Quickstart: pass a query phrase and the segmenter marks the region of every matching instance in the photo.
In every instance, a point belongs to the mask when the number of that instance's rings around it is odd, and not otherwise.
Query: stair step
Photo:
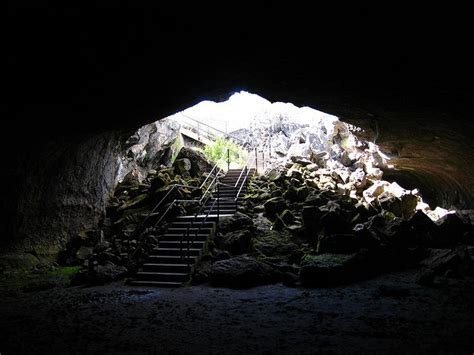
[[[185,257],[178,256],[172,255],[164,255],[160,256],[152,255],[148,258],[148,263],[163,264],[188,264],[193,265],[197,262],[197,258],[195,256]]]
[[[194,239],[196,241],[200,241],[204,242],[208,240],[209,235],[202,235],[198,234],[196,237],[195,234],[190,233],[190,239]],[[181,234],[177,235],[179,234],[171,236],[170,236],[166,238],[166,241],[181,241],[182,237],[182,235]],[[186,238],[182,241],[186,242]]]
[[[220,208],[235,207],[236,205],[236,203],[234,202],[227,202],[225,203],[219,203]],[[209,208],[212,206],[214,206],[215,209],[218,205],[217,203],[215,204],[209,204],[204,207]]]
[[[153,272],[141,271],[137,273],[137,277],[139,281],[155,281],[176,282],[183,282],[189,280],[189,273],[173,272]]]
[[[184,221],[175,221],[171,223],[172,228],[187,228],[188,225],[190,225],[190,222]],[[205,223],[199,224],[203,226],[203,228],[214,229],[215,227],[215,222],[208,222],[206,221]]]
[[[183,252],[188,249],[188,245],[191,249],[203,249],[207,241],[198,241],[196,240],[192,242],[190,241],[184,240],[181,244],[181,241],[165,241],[161,240],[159,243],[159,248],[163,247],[164,248],[176,248],[183,249]],[[191,238],[193,237],[192,235]]]
[[[160,239],[160,243],[162,241],[166,241],[168,237],[173,238],[178,236],[181,237],[183,236],[186,237],[186,232],[182,233],[167,233],[163,235]],[[196,232],[192,233],[191,231],[188,235],[192,237],[197,236],[209,237],[209,233],[202,233],[196,234]],[[184,239],[182,240],[186,240],[188,239]]]
[[[177,228],[173,227],[168,228],[167,234],[172,235],[181,235],[189,233],[190,234],[194,236],[197,232],[199,236],[200,235],[203,235],[208,236],[212,234],[214,230],[215,229],[205,228],[199,228],[199,224],[198,226]],[[176,240],[174,237],[173,239],[169,239],[172,240]]]
[[[161,287],[161,288],[168,287],[178,287],[182,286],[182,283],[180,282],[169,282],[151,281],[132,281],[131,284],[133,286],[142,286]]]
[[[189,216],[180,216],[176,217],[175,221],[178,222],[188,222],[194,220],[197,222],[197,221],[201,222],[207,217],[204,215],[199,215],[195,218],[194,214]],[[206,219],[206,222],[212,222],[217,221],[217,216],[211,216]]]
[[[184,264],[170,264],[146,263],[144,264],[143,265],[143,271],[148,272],[165,272],[177,273],[175,272],[182,273],[190,273],[192,268],[192,265]]]
[[[200,257],[201,255],[201,249],[195,248],[186,249],[176,248],[167,248],[161,247],[163,248],[154,248],[153,251],[153,255],[160,256],[170,255],[177,256],[189,256]]]
[[[200,214],[202,215],[198,215],[197,218],[198,220],[202,220],[207,217],[207,220],[211,219],[212,220],[216,220],[217,222],[217,214],[214,214],[206,216],[206,214]],[[178,219],[180,221],[190,221],[194,219],[195,218],[194,214],[193,216],[180,216],[175,219]],[[223,217],[221,214],[220,217]]]
[[[215,208],[211,210],[207,210],[203,211],[206,213],[211,212],[217,213],[219,211],[220,214],[230,214],[235,213],[236,209],[237,210],[236,208],[232,209],[219,209]]]

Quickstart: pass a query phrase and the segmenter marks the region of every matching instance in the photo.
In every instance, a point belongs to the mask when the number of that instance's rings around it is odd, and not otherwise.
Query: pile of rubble
[[[210,254],[201,264],[195,274],[194,282],[209,281],[217,285],[244,287],[281,280],[289,284],[320,285],[338,284],[364,278],[382,272],[408,267],[423,267],[419,279],[419,283],[433,282],[435,275],[444,274],[459,277],[474,274],[474,233],[471,211],[449,211],[439,207],[433,210],[424,202],[418,190],[406,190],[396,183],[383,180],[383,169],[388,168],[388,158],[372,143],[359,140],[355,135],[356,128],[329,117],[307,124],[298,124],[282,115],[281,120],[264,122],[256,120],[251,130],[242,130],[233,133],[251,148],[255,146],[254,138],[263,143],[267,152],[266,174],[251,180],[241,212],[226,222],[210,245]]]
[[[153,226],[162,215],[161,213],[176,199],[185,200],[191,200],[201,195],[200,186],[211,166],[202,153],[196,150],[183,147],[171,166],[160,166],[158,170],[150,169],[144,179],[143,173],[133,170],[125,176],[122,182],[118,184],[108,204],[104,218],[97,229],[84,231],[70,241],[60,256],[60,263],[64,265],[84,265],[84,271],[77,276],[74,282],[99,284],[115,280],[134,272],[148,254],[158,243],[158,236],[161,230],[166,227],[166,222],[176,216],[191,213],[197,208],[197,204],[192,202],[173,205],[160,225]],[[153,211],[154,207],[168,194],[159,212]],[[146,228],[140,228],[141,224],[147,218]]]

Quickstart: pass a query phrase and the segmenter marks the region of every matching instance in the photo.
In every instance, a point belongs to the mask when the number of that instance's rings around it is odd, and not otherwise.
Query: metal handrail
[[[211,187],[218,186],[219,182],[218,180],[219,176],[217,173],[215,177],[209,187],[203,195],[199,201],[201,206],[199,210],[195,214],[193,219],[187,228],[186,233],[182,235],[180,242],[180,246],[181,252],[183,249],[183,241],[186,236],[187,243],[187,252],[186,257],[190,256],[189,255],[190,244],[194,242],[202,228],[210,213],[212,211],[215,204],[218,200],[214,200],[214,201],[207,213],[204,219],[201,223],[200,226],[196,232],[191,242],[190,237],[189,239],[190,233],[190,228],[192,228],[197,218],[197,216],[201,214],[203,209],[207,206],[207,202],[210,200],[211,194],[207,195]],[[201,203],[202,199],[206,197],[205,203]],[[189,264],[189,259],[188,262]]]
[[[212,172],[217,168],[217,162],[201,185],[197,186],[186,185],[180,184],[174,184],[168,191],[165,195],[155,206],[147,215],[143,221],[137,226],[132,234],[128,238],[128,249],[129,259],[134,256],[139,248],[138,249],[138,245],[133,255],[130,255],[130,250],[131,240],[141,233],[142,228],[144,227],[146,223],[149,219],[158,209],[163,203],[170,194],[178,187],[182,187],[191,189],[195,190],[203,188],[208,179],[212,174]],[[174,199],[170,204],[154,225],[155,228],[165,218],[168,213],[177,202],[200,202],[201,200],[194,199],[190,199],[186,200]]]
[[[208,192],[209,192],[213,185],[220,175],[222,170],[223,169],[219,169],[219,170],[209,185],[207,189],[204,193],[200,200],[200,204],[204,198]]]
[[[217,167],[218,164],[216,163],[213,167],[211,171],[208,174],[206,178],[200,186],[202,188],[205,184],[214,171]]]
[[[248,156],[245,166],[243,167],[238,179],[234,186],[234,188],[237,187],[238,184],[244,171],[244,169],[246,169],[248,167],[251,156],[249,153]]]
[[[248,177],[249,173],[251,169],[248,169],[248,167],[245,167],[246,171],[247,171],[245,177],[242,182],[240,187],[235,197],[235,201],[237,204],[237,201],[242,190],[242,188],[243,188]]]
[[[215,131],[219,133],[227,138],[229,137],[233,140],[240,142],[240,144],[244,144],[245,142],[242,140],[238,138],[230,136],[228,133],[207,124],[198,120],[187,115],[182,112],[180,112],[180,115],[186,118],[195,122],[199,125],[202,125]]]

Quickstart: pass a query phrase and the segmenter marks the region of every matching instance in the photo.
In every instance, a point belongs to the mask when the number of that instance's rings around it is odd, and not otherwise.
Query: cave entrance
[[[422,199],[417,189],[404,189],[396,182],[383,180],[384,172],[394,168],[389,162],[389,157],[382,152],[376,144],[362,138],[364,131],[360,128],[341,121],[338,117],[307,107],[298,107],[290,103],[271,102],[257,95],[241,90],[231,95],[228,100],[221,102],[205,100],[193,106],[140,128],[126,143],[126,152],[122,158],[118,179],[119,183],[134,167],[141,180],[145,178],[149,172],[176,165],[177,158],[186,157],[189,163],[181,164],[179,169],[193,169],[194,157],[198,154],[224,170],[251,167],[273,179],[284,169],[292,178],[294,185],[299,181],[308,188],[320,191],[330,191],[347,196],[369,208],[387,210],[395,217],[409,217],[417,210],[422,210],[435,221],[449,212],[440,208],[433,210]],[[194,152],[188,155],[181,153],[186,150]],[[194,178],[199,173],[191,171]]]

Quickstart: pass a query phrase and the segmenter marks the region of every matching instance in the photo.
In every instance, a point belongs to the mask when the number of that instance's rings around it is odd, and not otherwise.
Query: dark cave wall
[[[30,129],[30,135],[22,138],[26,142],[23,146],[15,134],[7,144],[10,152],[4,165],[6,170],[2,179],[3,198],[1,207],[7,223],[2,223],[2,245],[27,246],[62,243],[82,229],[94,227],[99,220],[110,192],[114,186],[119,154],[123,146],[122,141],[142,125],[154,120],[149,116],[138,116],[134,118],[96,122],[93,117],[81,123],[82,130],[74,131],[56,127],[54,133],[45,136],[46,128]],[[385,171],[385,177],[399,182],[404,188],[418,188],[431,206],[470,208],[474,207],[474,187],[472,180],[474,165],[469,162],[474,155],[474,147],[470,145],[473,129],[472,124],[469,120],[470,106],[464,104],[465,110],[449,105],[449,101],[437,100],[433,98],[425,104],[430,110],[426,110],[418,97],[417,105],[413,105],[399,93],[385,91],[363,95],[356,91],[321,87],[309,91],[281,90],[276,84],[258,83],[245,89],[258,94],[272,101],[292,102],[298,106],[306,105],[340,117],[344,121],[360,126],[365,130],[364,138],[379,144],[384,152],[390,155],[397,170]],[[164,117],[204,98],[217,101],[226,99],[233,91],[231,85],[208,91],[182,97],[182,102],[177,96],[172,109],[167,103],[166,109],[159,109],[159,100],[149,106],[155,117]]]
[[[2,245],[26,248],[49,245],[61,245],[79,231],[96,226],[102,214],[110,193],[114,187],[122,134],[115,132],[107,132],[91,135],[73,135],[52,137],[45,139],[38,138],[37,144],[29,144],[15,152],[14,160],[9,171],[3,177],[2,215],[7,216],[6,223],[2,223]]]

